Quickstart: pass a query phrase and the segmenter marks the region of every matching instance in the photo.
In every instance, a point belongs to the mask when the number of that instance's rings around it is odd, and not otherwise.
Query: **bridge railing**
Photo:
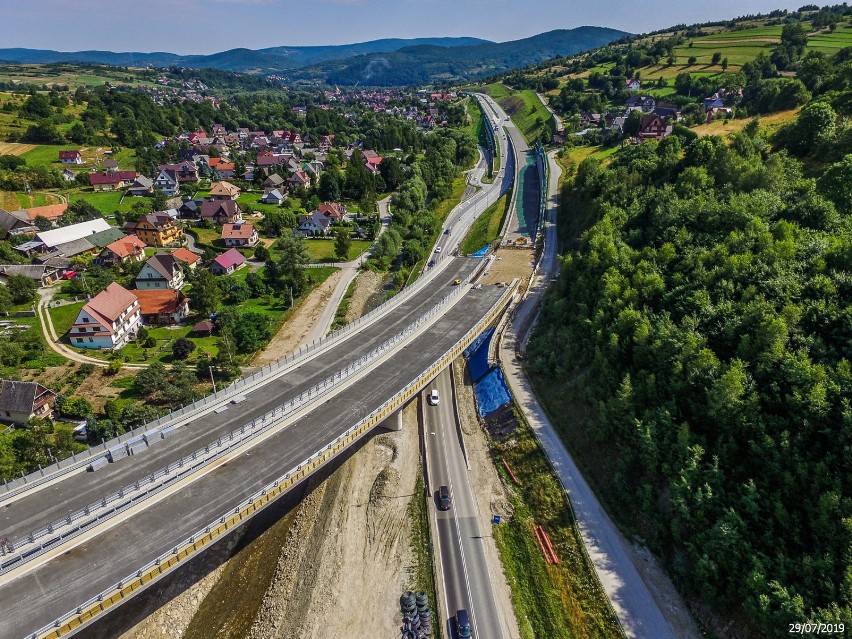
[[[421,279],[401,291],[389,300],[351,323],[303,347],[267,366],[262,367],[248,376],[236,380],[227,387],[160,417],[114,438],[92,447],[84,453],[77,454],[15,480],[3,482],[3,489],[0,493],[0,500],[6,500],[72,472],[85,468],[108,451],[137,438],[144,432],[158,431],[185,423],[240,394],[267,383],[296,365],[328,349],[361,330],[398,306],[427,284],[427,280]],[[439,255],[436,259],[436,263],[451,256]]]
[[[458,286],[413,322],[366,354],[316,384],[293,399],[273,409],[173,463],[47,526],[0,548],[0,575],[16,568],[136,505],[173,485],[179,480],[194,474],[226,454],[278,426],[284,420],[313,403],[328,391],[349,379],[404,341],[464,291],[465,286]],[[140,437],[139,441],[147,446],[160,440],[147,441]]]
[[[233,509],[222,515],[157,558],[54,622],[29,635],[26,639],[58,639],[80,628],[120,602],[164,575],[242,523],[346,449],[387,417],[398,410],[452,360],[459,356],[475,337],[498,317],[518,287],[515,279],[483,318],[447,351],[414,380],[343,434],[290,470],[243,501]]]

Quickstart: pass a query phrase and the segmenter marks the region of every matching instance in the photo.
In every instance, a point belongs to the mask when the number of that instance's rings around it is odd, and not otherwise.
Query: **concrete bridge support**
[[[391,431],[401,431],[403,426],[403,413],[404,405],[386,418],[381,424],[381,428]]]

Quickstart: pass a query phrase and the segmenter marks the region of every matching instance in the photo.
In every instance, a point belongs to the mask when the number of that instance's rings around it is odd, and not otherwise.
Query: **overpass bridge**
[[[184,409],[122,442],[105,445],[91,455],[0,492],[0,536],[12,541],[0,558],[0,637],[65,637],[71,635],[186,562],[343,452],[377,425],[390,418],[485,329],[497,320],[514,296],[515,286],[476,286],[482,261],[444,255],[411,289],[349,329],[196,406]],[[498,198],[505,185],[499,179],[453,211],[447,223],[449,238],[442,238],[445,247],[457,245],[476,216]]]

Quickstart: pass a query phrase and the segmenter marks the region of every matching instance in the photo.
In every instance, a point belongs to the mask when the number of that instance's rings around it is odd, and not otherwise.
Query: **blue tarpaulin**
[[[500,368],[494,368],[491,372],[484,377],[480,382],[475,385],[475,394],[477,403],[477,407],[480,417],[484,418],[511,401],[511,396]]]
[[[478,258],[485,257],[490,249],[491,244],[489,244],[484,247],[469,256],[470,257],[474,258]]]
[[[496,329],[492,328],[483,333],[462,353],[467,360],[472,381],[475,383],[488,373],[489,369],[488,358],[488,353],[490,341]]]

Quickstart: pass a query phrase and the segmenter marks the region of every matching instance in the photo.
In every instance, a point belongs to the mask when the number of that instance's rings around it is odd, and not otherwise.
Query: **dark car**
[[[449,510],[451,507],[451,499],[449,490],[447,486],[443,484],[438,491],[439,503],[441,510]]]
[[[456,620],[457,636],[461,639],[471,638],[472,632],[467,610],[462,609],[457,611]]]

